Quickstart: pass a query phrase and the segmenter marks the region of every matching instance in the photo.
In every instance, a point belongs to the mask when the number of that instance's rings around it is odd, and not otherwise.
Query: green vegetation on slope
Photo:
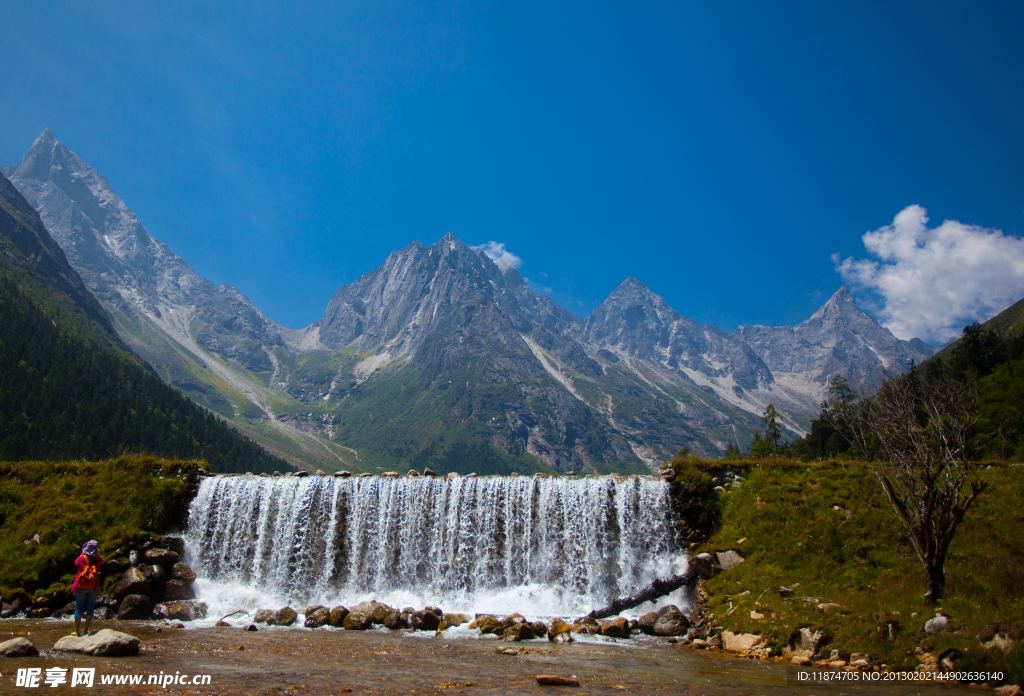
[[[102,459],[129,452],[207,460],[215,470],[224,472],[269,471],[287,466],[163,383],[122,344],[97,300],[90,294],[25,198],[0,174],[0,460],[41,459],[45,460]]]
[[[394,374],[382,376],[361,385],[341,405],[342,422],[336,439],[358,449],[362,460],[386,468],[421,468],[425,466],[442,473],[450,472],[488,474],[555,472],[527,452],[518,456],[506,454],[485,441],[509,426],[499,421],[493,428],[477,414],[504,414],[504,404],[519,398],[511,384],[496,384],[483,389],[479,384],[471,390],[467,385],[478,382],[474,364],[466,364],[461,372],[454,374],[449,385],[431,385],[429,378],[414,365],[405,365]]]
[[[132,451],[207,460],[215,470],[224,472],[267,471],[286,468],[286,464],[243,437],[166,385],[136,362],[119,355],[70,322],[65,311],[49,311],[33,302],[34,296],[0,267],[0,460],[44,459],[48,460],[101,459]]]
[[[1024,411],[1020,407],[1024,400],[1024,335],[1019,322],[1024,321],[1024,308],[1018,303],[984,325],[974,324],[965,328],[962,337],[946,351],[929,359],[900,379],[916,378],[923,389],[947,379],[959,380],[967,388],[975,388],[978,394],[978,421],[972,426],[969,459],[997,458],[1004,461],[1024,462]],[[784,450],[805,461],[844,455],[850,450],[850,441],[826,419],[813,420],[809,435]],[[844,382],[834,380],[831,389],[833,398],[852,398],[856,396]],[[994,330],[1001,318],[1005,320],[999,334]]]
[[[108,559],[118,547],[126,547],[130,540],[148,533],[162,533],[184,517],[189,497],[189,478],[205,469],[204,463],[160,460],[149,457],[121,457],[104,462],[0,462],[0,593],[6,596],[13,590],[44,591],[52,582],[66,589],[73,579],[73,562],[85,541],[95,539],[100,542],[101,554]]]
[[[981,473],[991,484],[968,513],[951,546],[946,565],[946,595],[939,606],[950,615],[949,630],[924,638],[923,625],[936,611],[922,600],[927,585],[921,565],[878,483],[864,463],[828,461],[808,464],[772,458],[761,462],[689,462],[689,474],[677,463],[680,482],[690,481],[696,468],[706,476],[720,476],[723,471],[747,472],[745,482],[721,496],[721,527],[697,552],[736,549],[747,561],[706,581],[714,623],[734,632],[752,632],[766,637],[777,652],[785,647],[789,633],[802,624],[824,628],[831,637],[831,648],[870,653],[872,660],[910,669],[919,664],[913,650],[919,646],[935,655],[954,647],[964,655],[957,669],[1003,670],[1009,683],[1024,682],[1024,577],[1024,537],[1019,533],[1024,520],[1024,467],[991,466]],[[991,625],[1000,625],[1018,640],[1011,654],[983,648],[976,636]],[[891,643],[878,627],[888,621],[897,621],[901,628]],[[782,598],[778,590],[781,586],[795,588],[794,597]],[[840,606],[824,614],[816,606],[830,602]],[[756,621],[749,616],[753,609],[766,618]]]

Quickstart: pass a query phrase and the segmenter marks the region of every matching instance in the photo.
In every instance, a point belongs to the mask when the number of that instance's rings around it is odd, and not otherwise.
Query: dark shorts
[[[84,589],[78,588],[75,594],[75,619],[81,618],[83,614],[92,617],[94,614],[94,610],[98,594],[98,589]]]

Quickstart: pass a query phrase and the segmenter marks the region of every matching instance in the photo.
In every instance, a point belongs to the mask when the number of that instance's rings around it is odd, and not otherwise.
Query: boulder
[[[794,589],[786,586],[782,586],[778,588],[778,592],[779,596],[784,598],[791,597],[795,594]]]
[[[710,553],[701,553],[691,557],[688,561],[688,571],[702,578],[710,578],[715,574],[714,561]]]
[[[61,607],[73,600],[73,596],[70,590],[59,590],[37,598],[33,600],[32,605],[33,608],[47,607],[52,609],[56,609]]]
[[[190,566],[183,562],[177,562],[172,568],[170,575],[171,579],[179,580],[190,585],[195,581],[197,576]]]
[[[331,609],[329,617],[329,625],[333,627],[342,627],[345,618],[350,611],[344,606],[340,605]]]
[[[53,609],[46,607],[37,607],[29,610],[28,614],[29,618],[36,619],[49,618],[53,612]]]
[[[524,640],[530,640],[537,637],[532,628],[531,624],[523,622],[524,623],[515,623],[503,631],[501,639],[503,641],[516,642]]]
[[[166,582],[164,589],[164,596],[167,601],[186,600],[195,599],[194,591],[189,583],[183,580],[177,579],[173,579]]]
[[[272,622],[268,621],[268,624],[282,626],[289,626],[295,623],[298,617],[297,612],[289,606],[287,606],[275,612]]]
[[[273,618],[275,613],[274,610],[262,608],[257,610],[253,620],[257,623],[269,623],[272,618]]]
[[[1024,690],[1020,685],[1014,684],[1008,684],[997,688],[992,692],[998,696],[1024,696]]]
[[[167,536],[162,538],[162,545],[166,548],[182,557],[184,556],[185,548],[185,543],[182,537]]]
[[[390,630],[398,630],[405,629],[409,627],[408,621],[406,617],[408,615],[394,611],[386,617],[383,625]]]
[[[552,619],[548,627],[548,641],[554,641],[561,635],[565,635],[568,641],[572,641],[571,632],[573,627],[558,617],[554,619]]]
[[[130,565],[127,559],[123,558],[113,558],[107,560],[100,566],[99,570],[102,575],[118,575],[124,572]]]
[[[841,605],[834,603],[822,603],[817,605],[816,610],[824,613],[828,613],[833,611],[842,609]]]
[[[601,635],[616,638],[629,638],[630,632],[629,621],[621,617],[617,617],[606,621],[600,622],[601,630]]]
[[[158,548],[151,548],[145,552],[144,557],[146,563],[160,566],[168,573],[173,569],[174,565],[181,561],[181,557],[176,553],[168,549]]]
[[[856,666],[866,666],[870,664],[870,658],[868,653],[859,652],[857,653],[853,653],[850,657],[850,664]]]
[[[72,617],[76,611],[75,602],[72,601],[57,611],[52,615],[56,618],[63,618]]]
[[[659,616],[652,629],[654,635],[661,636],[678,636],[685,635],[690,626],[690,622],[686,616],[674,605],[669,605],[666,612]]]
[[[444,617],[450,626],[460,626],[470,621],[469,617],[464,614],[448,614]]]
[[[715,635],[711,636],[706,640],[706,647],[710,649],[719,649],[723,647],[723,642],[722,637],[719,633]]]
[[[595,635],[600,634],[601,627],[594,618],[587,617],[573,627],[577,633],[585,635]]]
[[[345,616],[343,623],[343,627],[348,630],[368,630],[373,624],[369,615],[360,611],[354,609]]]
[[[146,595],[152,590],[152,583],[150,579],[145,576],[141,570],[135,567],[129,567],[122,575],[115,587],[115,595],[117,599],[121,600],[130,595]]]
[[[307,608],[304,614],[305,617],[304,626],[308,628],[317,628],[329,624],[330,618],[330,611],[327,607],[319,606]]]
[[[806,656],[795,656],[791,658],[790,663],[795,666],[810,666],[812,662],[811,658]]]
[[[498,627],[500,623],[498,619],[489,615],[480,615],[470,624],[469,628],[472,629],[476,628],[480,630],[481,635],[494,633]]]
[[[81,637],[71,636],[66,636],[57,641],[53,650],[75,652],[97,656],[112,657],[138,654],[141,640],[133,636],[109,629],[102,629]]]
[[[941,615],[937,615],[925,622],[924,630],[927,635],[932,635],[946,630],[948,623],[948,617]]]
[[[548,628],[546,624],[542,621],[538,620],[530,624],[537,638],[542,638],[546,636],[548,632]]]
[[[162,593],[167,579],[167,573],[162,566],[153,564],[143,564],[138,567],[144,576],[151,581],[151,593]]]
[[[369,617],[373,624],[383,624],[384,619],[391,613],[397,610],[387,605],[376,601],[364,602],[358,604],[351,609],[352,612],[358,612]]]
[[[517,612],[504,617],[500,620],[498,626],[493,631],[493,633],[500,635],[504,633],[504,631],[514,625],[527,622],[526,618]]]
[[[117,616],[118,620],[145,620],[151,618],[154,606],[152,602],[147,596],[139,594],[132,594],[125,597],[121,602]]]
[[[659,617],[656,612],[649,612],[641,616],[638,622],[638,627],[641,632],[648,635],[653,635],[654,630],[654,626]]]
[[[440,624],[440,618],[433,611],[426,610],[414,612],[410,617],[410,622],[414,630],[430,631],[437,630]]]
[[[175,621],[191,621],[207,617],[208,607],[206,603],[193,600],[186,600],[184,601],[174,601],[157,604],[153,609],[153,613],[154,617]]]
[[[724,631],[721,635],[722,644],[724,649],[729,652],[745,652],[751,649],[761,641],[761,636],[754,634],[736,634],[729,631]]]
[[[718,564],[724,572],[736,567],[746,560],[734,550],[729,550],[724,552],[718,552],[716,555]]]
[[[105,606],[96,606],[94,610],[94,619],[104,621],[117,619],[116,611],[113,608]],[[72,609],[71,616],[74,612]]]
[[[30,641],[23,637],[17,637],[0,643],[0,656],[10,658],[36,656],[40,653],[38,650]]]
[[[991,639],[983,643],[983,646],[987,649],[999,649],[1003,652],[1008,654],[1014,649],[1015,641],[1005,632],[998,632]]]
[[[806,626],[802,626],[791,632],[783,652],[783,657],[811,657],[815,654],[828,642],[826,634],[821,630]]]
[[[33,602],[27,593],[21,592],[17,592],[5,597],[0,605],[0,617],[5,618],[11,618],[29,610]]]

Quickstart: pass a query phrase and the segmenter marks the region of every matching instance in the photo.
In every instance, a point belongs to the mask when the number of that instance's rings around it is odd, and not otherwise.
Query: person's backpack
[[[88,556],[86,565],[80,572],[78,576],[78,581],[95,581],[98,577],[98,568],[88,561]]]

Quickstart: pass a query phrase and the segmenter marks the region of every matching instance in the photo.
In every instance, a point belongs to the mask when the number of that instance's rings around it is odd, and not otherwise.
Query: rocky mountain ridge
[[[150,236],[109,184],[46,130],[21,162],[5,171],[35,207],[68,258],[112,318],[120,336],[174,386],[297,466],[375,470],[417,464],[458,469],[528,470],[584,471],[643,470],[669,458],[683,446],[713,457],[731,441],[746,447],[768,402],[776,404],[791,435],[804,432],[833,373],[866,381],[931,354],[925,343],[900,341],[858,308],[845,287],[798,328],[745,326],[730,333],[685,319],[639,281],[629,277],[591,316],[579,321],[548,297],[531,291],[514,268],[500,268],[491,258],[448,234],[430,247],[417,242],[391,254],[380,267],[342,288],[328,301],[323,319],[304,329],[287,329],[268,319],[237,289],[203,280],[165,245]]]

